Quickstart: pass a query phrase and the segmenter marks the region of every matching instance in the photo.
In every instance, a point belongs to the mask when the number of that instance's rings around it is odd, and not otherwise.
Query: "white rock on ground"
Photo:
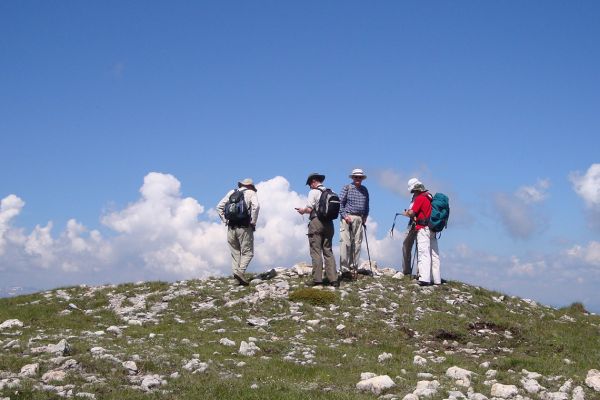
[[[498,397],[504,399],[509,399],[516,396],[518,393],[518,388],[514,385],[506,385],[498,383],[493,383],[491,390],[491,397]]]
[[[360,376],[360,381],[368,380],[369,379],[373,378],[377,376],[377,374],[369,372],[362,372]]]
[[[569,396],[567,393],[559,392],[545,392],[541,393],[540,398],[542,400],[569,400]]]
[[[32,364],[28,364],[22,367],[19,374],[20,377],[32,377],[37,376],[37,375],[39,371],[39,363],[36,363]]]
[[[235,341],[233,341],[227,338],[221,338],[219,342],[220,344],[225,346],[232,347],[236,345]]]
[[[420,398],[423,397],[431,397],[437,394],[438,389],[441,384],[436,380],[432,381],[421,381],[417,382],[417,388],[412,392]]]
[[[41,378],[43,382],[47,383],[53,381],[62,381],[64,380],[66,376],[66,372],[61,370],[53,370],[45,373]]]
[[[527,393],[533,394],[541,392],[544,388],[539,384],[537,380],[533,379],[522,378],[521,383],[524,389]]]
[[[378,356],[378,362],[381,363],[390,359],[393,357],[392,354],[385,352]]]
[[[146,391],[150,391],[153,388],[161,386],[162,382],[159,376],[157,375],[150,375],[143,378],[141,385],[142,390]]]
[[[111,326],[107,328],[106,331],[107,332],[111,333],[117,336],[121,336],[122,335],[122,331],[119,327],[115,326]]]
[[[190,371],[193,371],[193,373],[201,373],[205,372],[208,368],[208,364],[200,361],[200,360],[195,358],[184,364],[183,369]]]
[[[448,368],[445,375],[455,380],[455,383],[460,386],[467,387],[471,387],[471,377],[473,373],[471,371],[455,366]]]
[[[403,399],[404,400],[419,400],[419,397],[416,395],[412,393],[405,395]]]
[[[414,365],[423,366],[427,364],[427,360],[424,358],[418,355],[416,355],[415,357],[414,355],[413,363]]]
[[[10,320],[6,320],[1,324],[0,325],[0,330],[9,329],[13,328],[18,327],[18,328],[23,327],[23,322],[17,319],[8,319]]]
[[[249,342],[243,341],[242,341],[239,349],[239,353],[242,355],[247,356],[252,356],[258,351],[260,351],[260,348],[253,342],[247,343]]]
[[[572,400],[585,400],[585,396],[584,389],[580,386],[578,386],[574,388],[572,394]]]
[[[591,388],[598,392],[600,392],[600,371],[596,370],[597,369],[593,369],[588,371],[587,376],[585,380],[586,385]]]
[[[122,366],[127,370],[129,374],[136,374],[138,373],[138,369],[137,364],[133,361],[126,361],[122,363]]]
[[[357,390],[368,391],[378,395],[384,390],[391,388],[395,386],[395,384],[391,378],[387,375],[381,375],[383,376],[378,376],[362,381],[358,382],[356,385]]]

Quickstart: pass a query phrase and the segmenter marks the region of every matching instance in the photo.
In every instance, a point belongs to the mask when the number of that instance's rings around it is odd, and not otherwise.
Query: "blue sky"
[[[0,174],[0,286],[50,287],[64,284],[117,282],[146,279],[177,279],[229,273],[224,231],[214,216],[213,207],[238,180],[249,176],[260,183],[259,198],[263,204],[257,236],[257,255],[250,268],[256,272],[271,266],[289,266],[309,259],[302,218],[290,212],[306,194],[306,175],[316,170],[327,175],[326,184],[339,191],[353,167],[362,167],[370,177],[364,182],[371,192],[370,254],[381,264],[399,269],[401,230],[391,240],[387,235],[395,213],[407,205],[406,180],[416,175],[433,191],[443,191],[451,197],[452,222],[440,241],[444,276],[556,305],[579,301],[600,313],[600,297],[595,293],[600,281],[600,49],[600,5],[594,1],[575,2],[334,2],[63,2],[23,1],[0,3],[0,128],[2,155]]]

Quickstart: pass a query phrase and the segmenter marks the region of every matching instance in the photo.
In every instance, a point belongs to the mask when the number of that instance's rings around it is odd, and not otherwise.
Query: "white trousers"
[[[437,238],[435,233],[430,231],[428,227],[418,229],[417,236],[417,257],[419,281],[427,282],[431,282],[433,277],[433,284],[441,284],[440,262]]]
[[[232,260],[232,267],[233,273],[243,276],[249,264],[253,257],[254,251],[254,242],[253,238],[254,232],[251,227],[229,227],[227,235],[228,243],[230,248]]]

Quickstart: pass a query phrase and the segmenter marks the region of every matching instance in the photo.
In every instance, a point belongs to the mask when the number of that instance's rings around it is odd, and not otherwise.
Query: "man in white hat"
[[[410,209],[406,210],[403,214],[415,221],[415,228],[417,232],[417,248],[418,284],[421,286],[429,286],[433,284],[437,285],[441,284],[440,262],[437,238],[435,232],[430,231],[428,224],[432,208],[431,203],[432,197],[423,184],[417,180],[416,182],[411,179],[409,182],[409,189],[414,195],[414,200]]]
[[[352,170],[349,176],[353,182],[344,186],[340,193],[340,216],[341,220],[340,227],[340,266],[342,274],[345,278],[352,279],[358,268],[358,263],[360,259],[361,248],[363,236],[363,228],[367,221],[369,213],[369,194],[368,190],[362,183],[367,177],[362,169],[358,168]]]
[[[232,259],[232,267],[233,275],[240,285],[246,286],[249,284],[244,275],[248,265],[253,258],[254,248],[254,233],[256,226],[260,205],[256,194],[257,190],[253,183],[253,179],[247,178],[238,182],[238,189],[230,190],[217,205],[217,211],[221,219],[228,227],[227,238],[231,253]]]

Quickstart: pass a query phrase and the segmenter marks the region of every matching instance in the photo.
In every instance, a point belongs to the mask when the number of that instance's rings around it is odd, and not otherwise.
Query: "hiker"
[[[332,241],[334,234],[334,229],[333,220],[327,220],[317,217],[317,210],[323,191],[327,190],[323,184],[325,176],[318,173],[313,173],[308,176],[306,183],[310,188],[307,205],[304,207],[295,209],[300,215],[309,214],[308,237],[313,270],[313,276],[311,281],[306,282],[307,286],[323,285],[323,264],[325,268],[325,273],[330,285],[335,287],[339,287],[339,282],[337,274],[335,261],[332,249]]]
[[[410,277],[412,274],[412,264],[411,259],[412,249],[417,236],[417,231],[415,228],[416,223],[414,218],[410,218],[407,227],[404,240],[403,241],[403,258],[402,262],[403,272],[404,276]],[[417,193],[413,193],[412,190],[416,184],[422,184],[417,178],[411,178],[408,182],[408,189],[412,196],[408,209],[411,209],[415,199]]]
[[[356,275],[360,258],[361,248],[363,236],[363,228],[367,221],[369,213],[369,193],[366,187],[362,185],[363,180],[367,178],[362,169],[355,168],[349,176],[352,180],[352,183],[345,185],[340,192],[340,215],[341,219],[340,228],[340,269],[343,278],[351,280]]]
[[[252,259],[254,254],[254,233],[256,226],[259,210],[259,202],[256,194],[257,190],[253,183],[253,179],[247,178],[238,182],[238,189],[230,190],[217,205],[217,211],[222,221],[228,226],[227,239],[231,252],[233,277],[238,281],[239,285],[248,286],[249,284],[244,275],[248,265]]]
[[[418,276],[418,284],[421,286],[429,286],[433,284],[437,285],[441,284],[440,261],[436,233],[431,231],[428,225],[431,214],[432,207],[431,205],[432,197],[423,184],[417,180],[410,179],[409,184],[409,191],[414,194],[414,200],[410,209],[404,211],[403,215],[415,220],[415,229],[417,233],[417,254]]]

